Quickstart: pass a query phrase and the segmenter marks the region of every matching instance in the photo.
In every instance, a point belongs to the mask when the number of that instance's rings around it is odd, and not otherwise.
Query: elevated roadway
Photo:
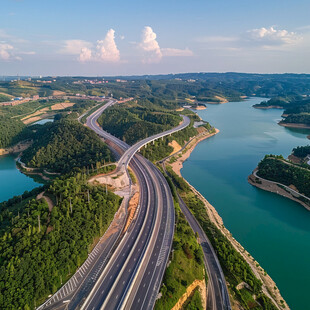
[[[100,115],[109,107],[117,102],[110,99],[107,104],[101,107],[87,118],[86,125],[100,136],[114,144],[122,156],[118,168],[125,169],[129,164],[135,174],[140,186],[140,199],[136,217],[129,228],[124,234],[115,236],[102,248],[96,247],[96,252],[91,252],[90,257],[94,260],[87,264],[83,265],[73,277],[50,299],[39,308],[47,309],[153,309],[166,267],[171,249],[174,231],[174,207],[170,189],[164,177],[154,165],[136,152],[144,145],[157,139],[183,129],[189,124],[189,119],[183,115],[183,122],[176,128],[143,140],[131,147],[112,135],[101,129],[97,122]],[[84,273],[80,275],[80,282],[76,281],[78,273],[83,266]],[[72,283],[76,284],[74,288]]]
[[[140,195],[139,208],[137,216],[112,256],[97,282],[83,304],[82,309],[140,309],[136,305],[141,304],[141,309],[152,309],[156,300],[171,248],[174,230],[174,209],[172,197],[169,186],[163,176],[154,165],[140,155],[134,155],[139,148],[135,148],[131,156],[123,163],[127,167],[130,160],[130,165],[137,177],[140,187]],[[122,141],[102,130],[97,123],[97,119],[106,108],[115,103],[111,100],[108,104],[98,110],[87,119],[87,126],[104,138],[112,142],[126,152],[130,147]]]

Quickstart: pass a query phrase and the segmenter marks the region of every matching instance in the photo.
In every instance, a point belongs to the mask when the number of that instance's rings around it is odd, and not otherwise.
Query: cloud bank
[[[196,38],[195,41],[203,44],[210,43],[210,45],[204,47],[207,49],[219,49],[228,51],[247,50],[281,50],[288,49],[292,48],[304,40],[303,36],[295,32],[291,32],[287,30],[283,29],[278,29],[272,26],[270,27],[264,27],[248,30],[243,33],[236,36],[208,36]]]
[[[274,27],[268,27],[270,28],[261,27],[263,28],[255,29],[247,31],[247,39],[252,43],[257,43],[263,46],[274,46],[293,45],[301,41],[303,37],[294,32],[290,32],[284,29],[277,29]]]

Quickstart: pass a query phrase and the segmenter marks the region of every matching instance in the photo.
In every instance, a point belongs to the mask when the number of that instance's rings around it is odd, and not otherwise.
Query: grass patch
[[[203,253],[201,248],[197,241],[194,233],[189,225],[180,209],[178,204],[175,204],[176,210],[176,225],[173,243],[172,259],[165,273],[161,290],[162,297],[156,302],[155,307],[156,310],[167,309],[171,309],[185,292],[188,286],[196,279],[203,280],[204,276],[204,272]]]
[[[196,288],[193,293],[188,299],[185,303],[182,308],[182,310],[203,310],[203,308],[201,299],[201,295],[198,289],[199,288]]]

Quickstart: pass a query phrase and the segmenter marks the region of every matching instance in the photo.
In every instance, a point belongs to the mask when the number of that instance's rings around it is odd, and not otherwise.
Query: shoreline
[[[249,175],[248,179],[248,183],[260,189],[277,194],[284,197],[294,201],[298,203],[303,206],[303,207],[309,211],[310,211],[310,206],[308,205],[297,197],[293,196],[293,194],[278,186],[277,184],[288,187],[280,183],[267,180],[262,178],[257,175],[253,174],[259,170],[256,168],[251,175]],[[255,182],[256,179],[258,179],[259,183]]]
[[[281,106],[274,105],[268,106],[257,106],[253,105],[253,108],[266,110],[271,109],[285,109]]]
[[[182,154],[175,162],[171,163],[168,162],[168,163],[172,168],[175,173],[182,177],[180,171],[183,167],[183,163],[190,155],[194,149],[200,142],[217,134],[220,132],[217,128],[215,128],[215,132],[213,133],[206,134],[199,136],[199,134],[192,140],[184,151],[186,151],[183,153],[182,151]],[[176,152],[170,157],[172,157],[178,154],[178,152]]]
[[[220,132],[217,128],[215,133],[197,138],[194,142],[175,162],[171,163],[167,162],[172,168],[175,173],[176,173],[184,179],[190,187],[193,192],[202,200],[205,205],[205,208],[209,217],[211,221],[223,234],[230,242],[233,246],[241,255],[248,264],[257,278],[262,281],[263,284],[262,289],[263,293],[270,298],[279,309],[290,309],[285,300],[280,293],[275,282],[271,278],[260,265],[242,245],[233,237],[231,233],[224,225],[223,220],[217,211],[199,191],[195,188],[182,176],[181,171],[184,161],[189,158],[190,155],[198,144],[202,141]],[[284,302],[280,303],[282,299]]]
[[[32,141],[21,141],[14,145],[6,148],[0,148],[0,156],[6,155],[17,154],[22,152],[28,148],[32,143]]]
[[[299,123],[288,123],[278,122],[278,125],[285,127],[292,128],[310,129],[310,125]]]

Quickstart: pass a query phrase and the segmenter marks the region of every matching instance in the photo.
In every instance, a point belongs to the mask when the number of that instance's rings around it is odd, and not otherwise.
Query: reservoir
[[[281,154],[286,158],[291,152],[293,147],[310,144],[306,137],[310,132],[302,129],[289,129],[278,125],[283,110],[268,110],[254,109],[251,105],[261,102],[263,98],[252,98],[242,102],[234,102],[218,105],[207,104],[207,109],[198,112],[199,116],[220,130],[218,134],[198,144],[188,160],[184,164],[181,174],[194,186],[198,189],[215,208],[223,219],[225,225],[233,235],[254,257],[274,280],[291,309],[296,310],[310,309],[307,301],[310,288],[310,212],[297,203],[272,193],[266,192],[250,185],[247,181],[248,176],[266,154]]]
[[[7,200],[12,197],[16,195],[21,195],[25,190],[29,191],[41,184],[37,183],[31,178],[23,174],[17,169],[15,160],[13,156],[8,155],[6,156],[0,156],[0,202]]]

